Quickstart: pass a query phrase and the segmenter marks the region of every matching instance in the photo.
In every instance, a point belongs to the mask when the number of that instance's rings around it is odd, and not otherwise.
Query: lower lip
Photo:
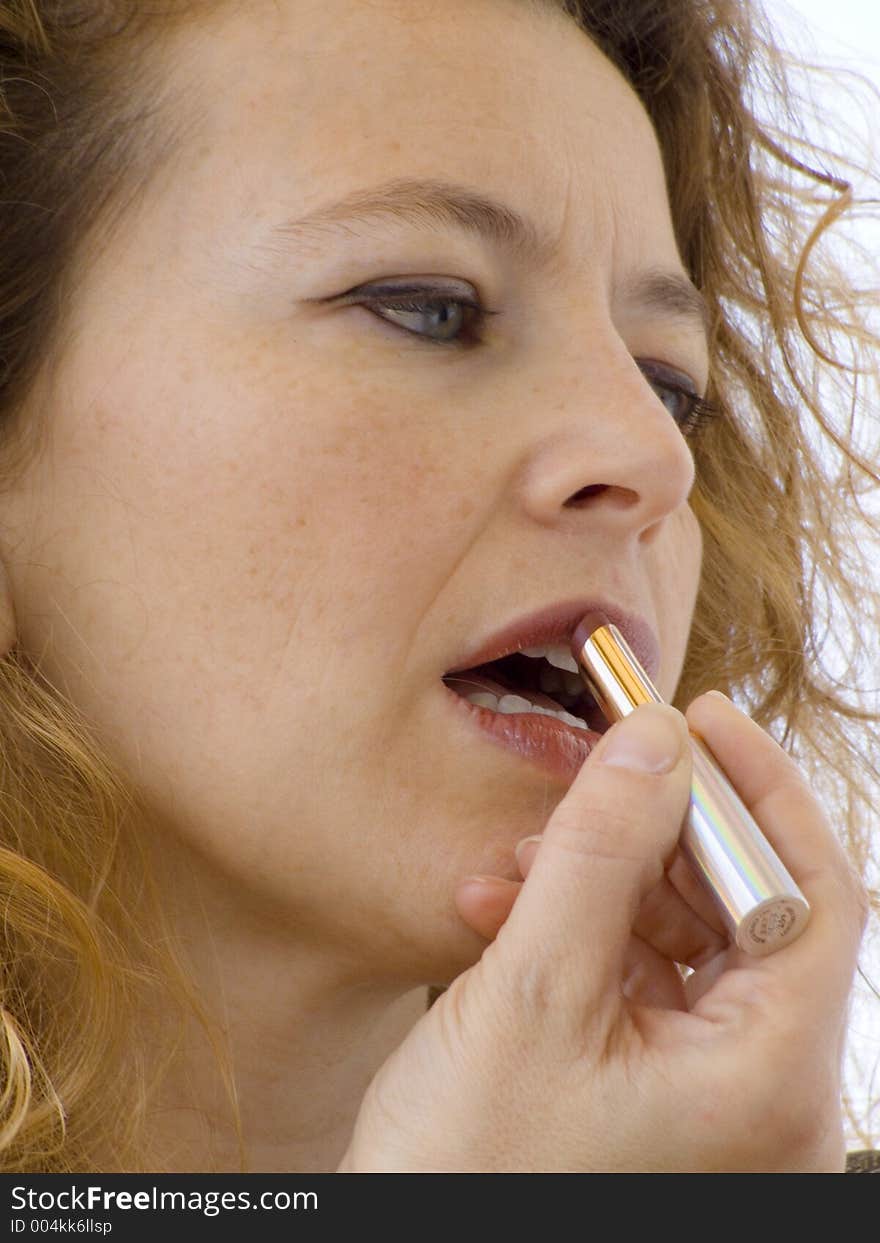
[[[602,737],[600,733],[576,729],[555,718],[534,713],[503,714],[472,704],[442,684],[447,696],[453,700],[462,714],[490,741],[538,766],[545,773],[571,784],[585,760]]]

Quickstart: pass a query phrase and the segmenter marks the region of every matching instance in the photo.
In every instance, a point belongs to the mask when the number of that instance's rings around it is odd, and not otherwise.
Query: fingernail
[[[541,835],[532,835],[520,840],[515,847],[515,852],[518,863],[520,860],[520,852],[528,843],[535,843],[540,844],[541,840],[542,840]]]
[[[621,990],[626,997],[630,1000],[635,1000],[637,994],[646,974],[643,964],[637,962],[628,973],[622,983]]]
[[[706,692],[706,694],[713,697],[718,698],[729,703],[733,702],[724,693],[716,689]]]
[[[612,726],[593,753],[600,762],[613,766],[654,773],[668,772],[675,766],[682,752],[682,734],[676,718],[681,715],[668,705],[650,704],[639,706],[626,717]]]

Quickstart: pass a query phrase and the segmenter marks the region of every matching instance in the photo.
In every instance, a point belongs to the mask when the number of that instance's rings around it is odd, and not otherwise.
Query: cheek
[[[364,374],[364,359],[333,356],[333,367],[265,337],[245,347],[213,338],[188,340],[177,357],[116,374],[101,406],[59,428],[57,470],[65,475],[52,527],[74,535],[58,553],[65,574],[72,568],[78,585],[96,579],[112,560],[118,589],[141,590],[150,621],[179,636],[195,628],[221,661],[237,660],[256,634],[265,652],[291,640],[313,642],[317,625],[333,644],[341,640],[355,610],[374,612],[396,587],[428,585],[430,559],[415,555],[414,546],[441,537],[445,453],[424,434],[428,411],[414,417],[410,405],[394,388],[340,378]]]
[[[182,336],[177,363],[143,347],[139,365],[109,363],[98,401],[92,398],[94,359],[82,359],[80,375],[68,375],[71,398],[53,426],[52,460],[32,480],[31,509],[38,517],[15,595],[24,604],[24,649],[44,654],[44,666],[118,747],[124,767],[149,779],[163,773],[200,803],[212,787],[219,801],[230,793],[216,775],[216,756],[224,755],[245,786],[270,775],[299,746],[321,767],[327,739],[340,728],[326,704],[346,701],[352,718],[377,714],[412,650],[412,637],[458,548],[452,528],[442,424],[392,386],[342,384],[341,372],[292,355],[280,366],[278,346],[242,353]]]
[[[658,623],[662,646],[661,670],[657,680],[657,689],[665,699],[671,699],[679,680],[686,650],[694,610],[699,589],[703,549],[702,529],[690,505],[684,505],[670,519],[662,549],[658,545],[659,559],[653,567],[654,587]]]
[[[698,590],[703,554],[703,531],[691,506],[687,504],[680,509],[680,530],[678,536],[682,569],[681,580],[683,589],[689,590],[689,606],[688,614],[692,613]]]
[[[417,849],[420,868],[451,823],[444,796],[451,781],[420,733],[424,673],[414,691],[418,628],[463,551],[462,533],[474,506],[449,462],[456,459],[448,412],[413,402],[412,384],[351,381],[367,372],[362,360],[309,357],[267,339],[244,351],[216,335],[199,337],[182,322],[169,325],[161,340],[126,323],[130,341],[97,318],[87,340],[102,342],[100,356],[86,351],[68,369],[53,425],[50,455],[30,479],[15,596],[24,606],[22,645],[69,694],[155,816],[253,887],[288,897],[313,888],[324,903],[326,870],[340,877],[340,891],[356,893],[361,870],[397,846],[384,814],[365,824],[365,808],[405,811],[393,824],[426,826]],[[386,907],[393,911],[399,890],[389,882]],[[474,817],[472,801],[461,794],[462,814]],[[482,812],[473,833],[486,832]]]

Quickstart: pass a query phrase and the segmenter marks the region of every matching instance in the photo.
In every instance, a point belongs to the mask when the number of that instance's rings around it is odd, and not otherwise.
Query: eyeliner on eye
[[[341,306],[351,305],[364,307],[389,327],[410,337],[415,345],[458,351],[474,348],[484,341],[479,332],[489,317],[501,313],[484,306],[478,295],[471,285],[455,285],[430,283],[423,280],[415,281],[367,283],[343,294],[320,300]],[[437,338],[397,323],[379,312],[383,311],[407,314],[433,313],[450,306],[458,307],[463,312],[461,330],[454,330],[454,335]]]
[[[310,302],[327,303],[336,303],[360,297],[378,298],[435,297],[466,300],[473,297],[473,286],[461,283],[449,283],[435,284],[428,281],[409,282],[402,280],[397,282],[385,281],[373,282],[362,284],[340,294],[305,300]],[[498,312],[486,310],[486,314],[497,314]]]
[[[478,332],[487,318],[501,312],[484,307],[470,285],[436,283],[421,279],[417,281],[408,280],[367,282],[338,295],[308,301],[340,306],[362,306],[392,330],[413,339],[413,345],[455,351],[477,348],[485,342]],[[650,386],[662,389],[677,399],[677,409],[669,412],[684,437],[691,440],[722,411],[716,404],[701,397],[697,387],[687,374],[656,359],[640,359],[637,363]],[[424,314],[453,304],[470,313],[463,320],[462,328],[445,337],[434,337],[398,323],[379,311],[409,314]]]
[[[701,396],[698,387],[687,373],[681,371],[669,365],[653,359],[639,359],[639,365],[644,371],[654,377],[660,382],[687,393],[697,399]]]

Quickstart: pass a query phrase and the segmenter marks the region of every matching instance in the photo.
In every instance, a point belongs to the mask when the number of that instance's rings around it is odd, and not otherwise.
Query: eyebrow
[[[540,266],[549,266],[557,251],[557,243],[530,219],[504,203],[466,186],[437,180],[401,179],[358,191],[334,203],[319,207],[299,218],[276,225],[272,232],[287,240],[307,242],[331,232],[345,232],[359,225],[378,220],[427,227],[453,227],[494,243],[521,259],[527,259]],[[627,279],[618,295],[624,303],[678,318],[709,336],[711,317],[706,298],[684,273],[652,267]]]

